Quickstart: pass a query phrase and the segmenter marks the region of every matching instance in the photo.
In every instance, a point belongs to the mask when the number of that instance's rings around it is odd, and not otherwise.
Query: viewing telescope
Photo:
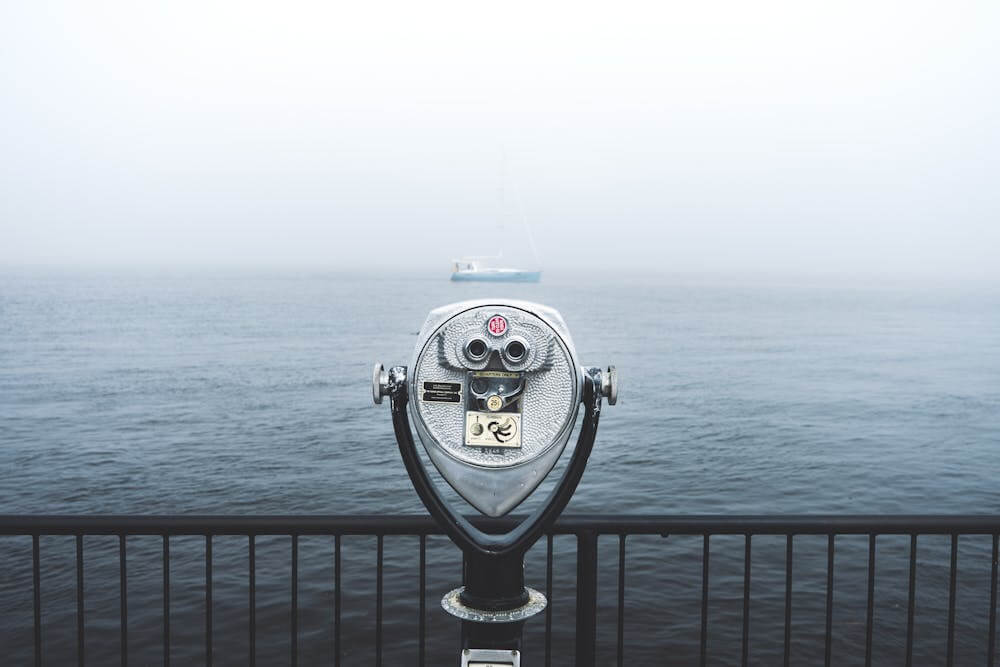
[[[372,393],[376,405],[389,395],[396,438],[405,467],[422,502],[465,555],[463,586],[443,596],[442,607],[463,622],[461,665],[520,665],[521,633],[524,620],[546,608],[545,595],[524,585],[523,556],[564,509],[579,482],[593,446],[603,397],[613,406],[617,401],[618,387],[616,369],[580,366],[567,326],[556,309],[524,301],[475,300],[433,309],[420,330],[410,367],[374,365]],[[410,425],[411,420],[430,461],[457,493],[480,513],[490,517],[504,516],[524,501],[555,467],[573,430],[582,404],[585,418],[569,463],[546,501],[507,534],[484,533],[444,499],[432,481],[417,450]]]

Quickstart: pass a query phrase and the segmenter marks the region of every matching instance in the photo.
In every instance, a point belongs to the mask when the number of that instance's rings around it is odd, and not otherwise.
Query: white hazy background
[[[998,280],[1000,266],[1000,2],[887,2],[483,3],[17,2],[0,3],[0,263],[11,265],[172,265],[385,268],[397,264],[447,273],[452,256],[494,251],[502,152],[507,152],[508,196],[516,185],[546,269],[598,267],[672,271],[758,271]],[[515,255],[520,231],[515,224],[503,249]]]

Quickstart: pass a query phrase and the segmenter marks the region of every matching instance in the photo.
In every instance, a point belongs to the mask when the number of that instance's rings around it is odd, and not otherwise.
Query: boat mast
[[[498,249],[496,257],[502,259],[502,254],[504,235],[504,221],[506,214],[506,194],[505,190],[506,172],[506,152],[505,147],[502,147],[498,196],[499,200],[498,205],[498,217],[497,222],[498,226],[497,237],[498,241],[497,246]]]
[[[517,205],[518,212],[531,250],[535,266],[533,268],[540,268],[540,262],[538,253],[533,234],[526,218],[519,190],[515,182],[513,186],[515,200]]]

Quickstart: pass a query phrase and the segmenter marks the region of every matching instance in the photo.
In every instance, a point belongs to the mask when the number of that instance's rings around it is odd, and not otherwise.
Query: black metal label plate
[[[461,403],[462,383],[457,383],[428,381],[430,382],[423,382],[423,392],[420,399],[425,402]]]

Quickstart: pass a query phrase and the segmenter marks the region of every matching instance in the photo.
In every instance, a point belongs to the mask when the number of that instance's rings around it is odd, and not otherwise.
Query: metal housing
[[[433,463],[452,487],[475,508],[489,516],[502,516],[520,504],[550,472],[564,449],[573,428],[581,398],[583,378],[569,332],[559,313],[551,308],[530,302],[485,299],[455,303],[433,310],[421,328],[408,375],[411,418],[419,438]],[[465,394],[458,403],[421,401],[423,382],[461,383],[464,390],[468,372],[483,369],[500,357],[500,350],[509,339],[526,343],[528,351],[518,363],[503,359],[503,369],[525,373],[527,379],[524,391],[521,447],[506,449],[488,449],[464,445]],[[471,337],[483,338],[492,348],[483,360],[471,360],[462,354]],[[499,336],[486,330],[487,323],[494,315],[502,315],[510,325]]]

